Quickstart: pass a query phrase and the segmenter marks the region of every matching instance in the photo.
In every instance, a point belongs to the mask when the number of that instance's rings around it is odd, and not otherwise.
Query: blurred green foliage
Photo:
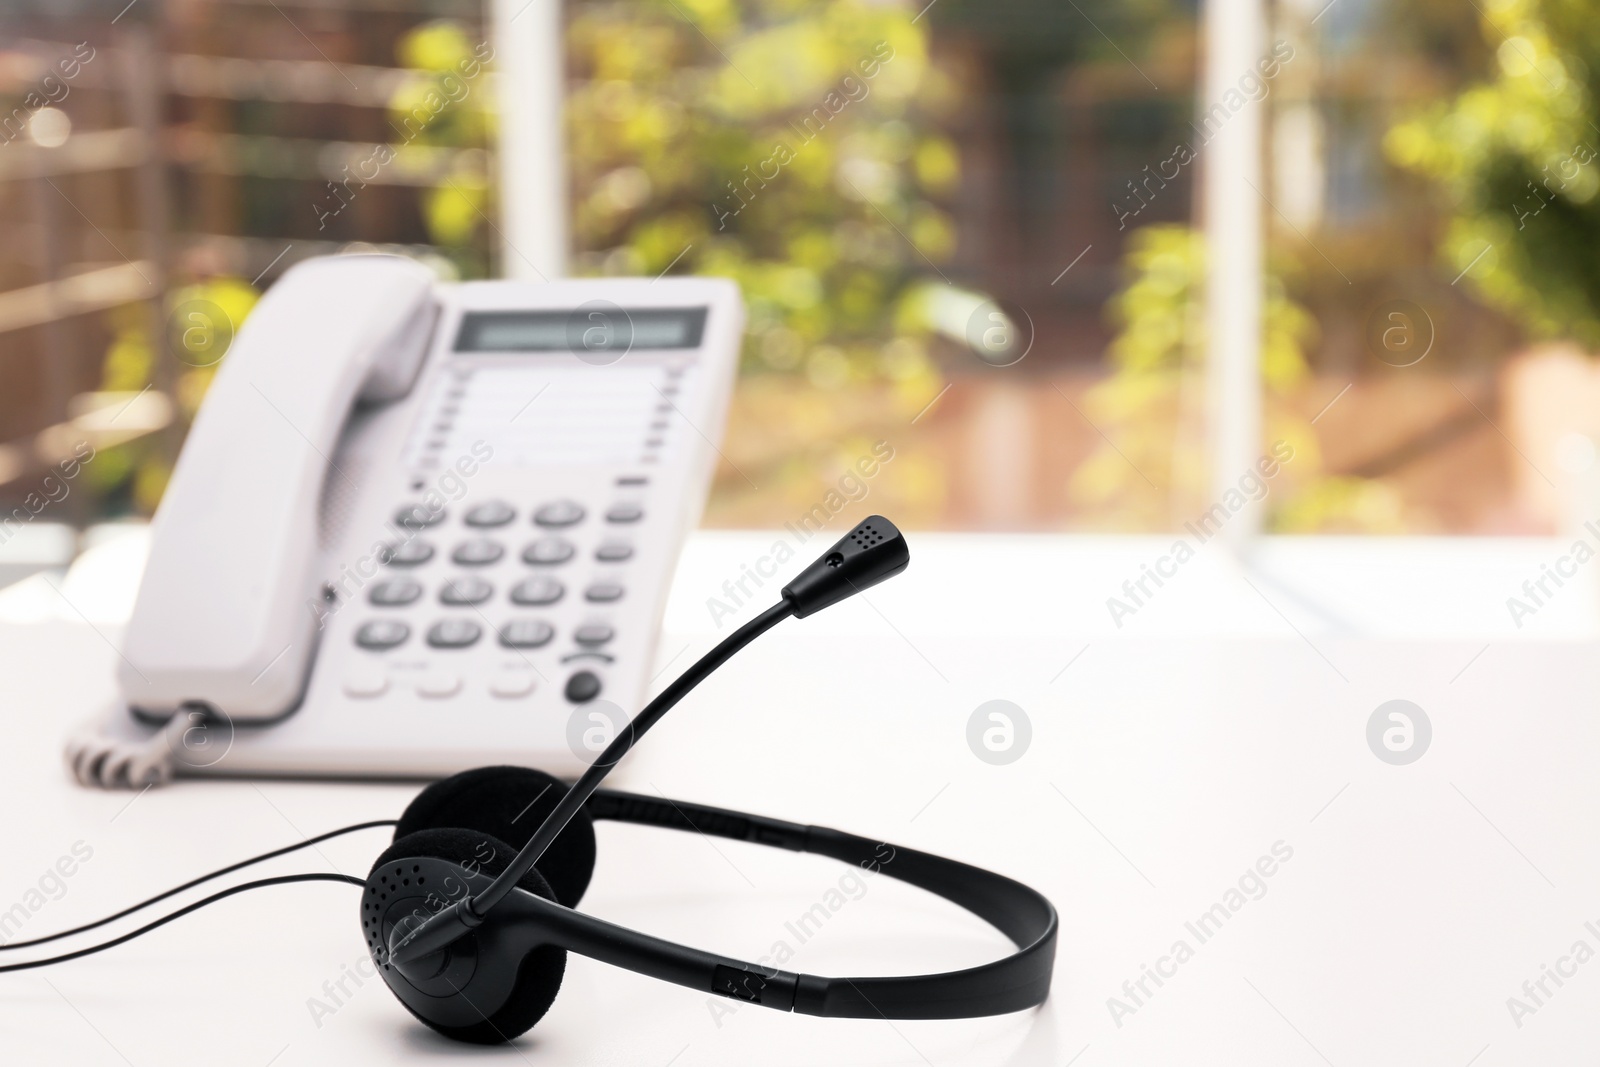
[[[166,293],[164,320],[169,336],[153,344],[145,305],[127,304],[106,313],[113,335],[102,364],[100,390],[135,393],[155,383],[154,361],[159,351],[180,363],[175,382],[177,416],[185,426],[193,419],[232,338],[259,299],[259,291],[241,277],[206,270]],[[414,146],[480,147],[487,140],[490,115],[483,104],[482,55],[459,24],[441,19],[418,26],[403,37],[397,47],[397,62],[414,73],[395,92],[388,109],[396,161]],[[486,198],[487,182],[481,158],[465,157],[442,183],[424,192],[422,210],[431,240],[442,248],[449,263],[440,267],[468,276],[483,275],[488,264],[474,243]],[[155,436],[103,449],[84,475],[103,498],[140,513],[153,513],[172,471]]]
[[[400,66],[411,73],[389,100],[389,117],[398,162],[420,147],[483,148],[489,141],[494,113],[483,74],[493,49],[472,40],[459,22],[437,19],[412,29],[398,43],[395,55]],[[424,191],[421,207],[430,242],[442,248],[461,277],[486,276],[488,265],[476,242],[485,217],[489,186],[483,153],[458,153],[441,183]]]
[[[1204,288],[1207,268],[1205,240],[1200,232],[1182,224],[1147,225],[1131,234],[1124,259],[1125,283],[1107,307],[1117,332],[1108,351],[1113,374],[1087,391],[1088,415],[1109,437],[1075,472],[1068,489],[1075,502],[1085,508],[1091,525],[1117,530],[1170,528],[1204,509],[1209,486],[1206,455]],[[1295,456],[1272,482],[1267,525],[1280,532],[1398,530],[1402,525],[1398,497],[1381,482],[1324,475],[1316,434],[1303,414],[1299,395],[1309,376],[1304,347],[1316,337],[1317,325],[1310,312],[1292,299],[1284,282],[1294,264],[1282,263],[1267,269],[1261,353],[1266,453],[1270,442],[1286,440]]]
[[[1600,130],[1596,126],[1595,78],[1600,77],[1600,5],[1591,0],[1495,0],[1479,8],[1483,38],[1494,49],[1491,79],[1393,125],[1384,143],[1392,162],[1433,182],[1445,195],[1451,218],[1440,247],[1453,273],[1459,270],[1488,301],[1510,313],[1536,334],[1566,336],[1600,349]]]
[[[890,378],[924,395],[935,376],[914,294],[916,283],[954,251],[953,226],[940,202],[961,176],[956,149],[937,129],[936,117],[955,102],[957,88],[928,62],[927,32],[910,8],[844,0],[659,0],[635,4],[580,2],[569,7],[568,55],[574,78],[568,115],[579,273],[654,275],[664,271],[728,276],[740,282],[749,312],[746,370],[801,374],[823,388]]]
[[[257,290],[241,278],[216,276],[173,288],[166,294],[164,324],[170,336],[153,345],[145,304],[127,304],[108,312],[113,336],[102,365],[99,391],[135,394],[153,384],[156,352],[173,352],[180,365],[174,381],[176,415],[186,425],[194,416],[232,337],[259,299]],[[170,477],[171,468],[154,436],[100,449],[94,463],[85,467],[85,478],[98,494],[142,514],[153,513]]]

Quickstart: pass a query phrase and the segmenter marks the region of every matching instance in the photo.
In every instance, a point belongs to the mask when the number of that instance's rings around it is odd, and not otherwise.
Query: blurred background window
[[[8,2],[0,8],[0,474],[0,537],[53,522],[75,527],[153,511],[205,387],[259,294],[295,261],[362,248],[418,256],[448,279],[523,273],[503,221],[562,183],[571,274],[719,273],[741,282],[751,324],[707,524],[748,528],[793,522],[828,492],[920,528],[1140,532],[1182,529],[1246,479],[1244,532],[1552,534],[1592,511],[1600,384],[1590,353],[1600,341],[1599,1],[1505,0],[1469,12],[1446,0],[1221,0],[1205,10],[1183,0],[940,0],[902,4],[861,0],[571,0],[560,7],[562,73],[541,103],[564,114],[562,150],[502,178],[500,95],[526,54],[499,46],[528,6],[458,0]],[[858,459],[890,454],[869,484],[849,475]]]

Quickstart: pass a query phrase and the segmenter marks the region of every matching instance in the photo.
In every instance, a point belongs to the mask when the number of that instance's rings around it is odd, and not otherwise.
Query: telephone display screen
[[[623,352],[634,349],[686,349],[700,346],[707,312],[706,308],[626,309],[599,300],[590,305],[559,311],[504,311],[470,312],[464,316],[453,347],[456,352]]]

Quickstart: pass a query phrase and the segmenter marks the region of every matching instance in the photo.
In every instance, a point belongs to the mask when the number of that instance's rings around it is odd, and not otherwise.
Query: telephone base
[[[452,745],[437,737],[426,738],[426,744],[382,743],[377,734],[339,744],[312,725],[295,730],[295,717],[274,725],[236,726],[225,719],[196,711],[180,712],[159,727],[141,721],[119,705],[95,728],[75,734],[67,743],[65,755],[69,771],[82,786],[110,789],[141,789],[170,782],[174,777],[233,777],[395,780],[432,780],[485,764],[506,763],[535,767],[559,777],[576,778],[589,764],[574,752],[531,747],[524,749],[468,741]]]

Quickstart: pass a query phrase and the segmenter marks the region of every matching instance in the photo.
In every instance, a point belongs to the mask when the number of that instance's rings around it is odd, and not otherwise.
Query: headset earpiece
[[[396,825],[395,840],[424,829],[452,827],[480,831],[520,849],[568,791],[568,785],[541,771],[516,766],[492,766],[465,771],[429,785],[411,801]],[[554,891],[557,902],[576,908],[590,882],[596,857],[596,843],[592,824],[587,814],[579,812],[538,861],[538,866]]]
[[[498,928],[492,915],[475,932],[427,960],[402,970],[388,962],[387,946],[397,922],[430,914],[432,901],[447,901],[464,890],[461,870],[493,877],[505,869],[517,850],[488,834],[460,828],[429,828],[400,837],[380,855],[369,873],[361,904],[362,931],[378,972],[403,1005],[422,1022],[451,1039],[480,1044],[503,1044],[528,1030],[545,1015],[559,990],[564,973],[567,950],[548,944],[525,950]],[[557,900],[549,884],[535,867],[518,882],[518,888],[548,900]]]

